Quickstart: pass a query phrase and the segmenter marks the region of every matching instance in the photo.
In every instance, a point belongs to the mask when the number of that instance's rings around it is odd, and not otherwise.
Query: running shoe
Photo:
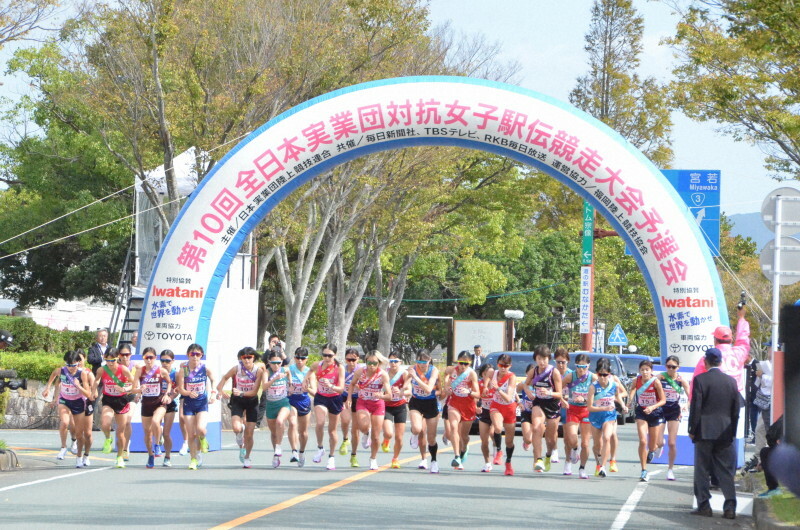
[[[646,461],[647,463],[651,463],[655,455],[655,452],[653,451],[648,451]]]
[[[580,469],[579,467],[579,478],[582,479],[588,479],[588,475],[586,472],[585,468],[581,467]]]
[[[605,478],[607,475],[606,471],[604,467],[601,467],[599,471],[598,472],[598,476],[602,478]]]
[[[123,451],[123,458],[125,461],[129,461],[130,457],[130,454],[128,450],[124,450],[126,451]]]
[[[433,474],[437,474],[439,473],[439,469],[438,462],[434,460],[432,460],[430,466],[430,473]]]
[[[243,447],[244,443],[244,431],[241,431],[236,433],[236,442],[239,447]]]
[[[362,436],[361,442],[362,448],[367,449],[371,448],[371,433]]]
[[[469,454],[469,448],[468,446],[462,455],[461,454],[461,458],[462,464],[465,463]]]
[[[557,449],[555,449],[552,451],[551,458],[551,462],[554,463],[559,463],[559,454]]]
[[[462,464],[459,456],[455,456],[452,460],[451,463],[451,467],[456,468],[460,465]]]
[[[595,476],[599,476],[599,472],[602,467],[603,466],[597,465],[596,466],[595,472],[594,474]]]
[[[427,459],[422,459],[418,465],[418,469],[423,469],[427,470],[428,468],[428,466]]]
[[[202,453],[208,453],[209,449],[209,445],[207,440],[205,437],[201,437],[203,438],[200,438],[200,448]]]
[[[273,468],[277,468],[281,465],[280,456],[276,453],[273,457],[272,462],[272,466]]]
[[[572,464],[575,464],[579,462],[580,457],[580,453],[577,448],[573,448],[570,452],[569,460],[570,460]]]
[[[660,458],[662,456],[664,448],[664,445],[659,445],[656,450],[655,455],[656,458]]]
[[[163,462],[162,465],[163,467],[167,467],[168,468],[172,467],[171,460],[171,458],[167,457],[165,457]]]
[[[502,462],[503,453],[502,450],[498,450],[495,455],[493,462],[494,465],[500,465]]]
[[[333,456],[329,457],[326,467],[327,470],[334,470],[336,469],[335,460]]]
[[[314,463],[320,463],[325,453],[325,451],[323,447],[319,447],[312,460],[313,460]]]
[[[563,473],[563,475],[568,475],[566,476],[572,475],[572,463],[568,458],[565,463]]]
[[[197,470],[199,465],[197,459],[193,458],[190,461],[188,468],[190,470]]]
[[[670,481],[675,481],[676,479],[674,473],[672,469],[669,469],[667,470],[666,479]]]
[[[296,463],[298,460],[298,451],[296,450],[292,450],[292,455],[290,461],[290,463]]]
[[[350,443],[349,439],[345,438],[342,442],[339,448],[339,454],[343,456],[345,456],[348,452],[350,447]]]
[[[202,453],[199,453],[196,460],[197,460],[197,462],[198,468],[202,466],[204,462],[204,458]]]
[[[370,458],[369,461],[369,469],[372,470],[378,470],[378,466],[377,461],[378,460]]]
[[[360,467],[358,460],[356,455],[351,455],[350,462],[350,464],[352,468],[356,468]]]
[[[391,462],[390,468],[393,469],[400,469],[401,467],[398,459],[394,458],[393,458]]]
[[[243,468],[250,469],[252,465],[251,460],[252,459],[246,458],[245,458],[243,462]]]
[[[523,440],[523,450],[526,451],[526,452],[530,450],[531,445],[530,443]]]
[[[611,460],[609,463],[609,471],[612,472],[618,472],[618,466],[616,460]]]
[[[544,472],[545,468],[543,461],[540,457],[538,460],[537,458],[534,467],[534,471],[538,473],[540,473]]]
[[[188,443],[185,441],[184,441],[180,450],[179,453],[182,456],[186,456],[189,452]]]
[[[387,453],[389,452],[389,441],[388,439],[384,439],[381,445],[381,448],[382,452]]]
[[[481,472],[486,473],[488,473],[492,471],[492,464],[487,462],[488,463],[485,463],[481,471]]]
[[[239,450],[239,459],[243,464],[246,454],[246,449],[245,447],[241,447]]]
[[[116,458],[116,462],[115,467],[118,468],[125,468],[126,466],[124,459],[121,455]]]
[[[411,448],[415,450],[419,448],[419,446],[418,435],[416,435],[412,434],[410,438],[409,444]]]
[[[102,451],[103,453],[108,454],[112,452],[112,448],[113,442],[111,438],[106,438],[104,442],[103,448]]]
[[[67,448],[66,447],[62,447],[59,451],[59,452],[57,456],[57,460],[64,460],[67,452]]]
[[[91,463],[90,459],[88,455],[84,455],[82,458],[82,461],[83,467],[90,467]]]
[[[73,455],[77,455],[78,451],[77,444],[77,440],[75,439],[73,439],[69,450]]]
[[[647,470],[642,470],[640,476],[640,482],[648,482],[649,480]]]
[[[514,475],[514,471],[511,463],[507,462],[505,465],[505,470],[504,475],[508,476],[512,476]]]
[[[297,464],[299,468],[300,468],[304,467],[305,463],[305,454],[303,453],[299,453]]]
[[[278,456],[278,457],[282,457],[282,446],[280,445],[278,445],[274,447],[274,454]]]
[[[759,498],[769,498],[775,496],[780,495],[784,492],[783,491],[780,487],[776,487],[778,488],[775,488],[759,494],[758,495]]]
[[[159,444],[154,444],[154,456],[157,457],[161,457],[163,453],[162,446]]]
[[[551,468],[551,465],[552,459],[550,456],[546,456],[544,462],[544,471],[549,472]]]
[[[146,466],[149,470],[150,469],[154,468],[154,455],[148,455],[148,458]]]
[[[78,468],[82,468],[83,466],[83,461],[82,457],[78,456],[77,458],[76,456],[75,467]]]

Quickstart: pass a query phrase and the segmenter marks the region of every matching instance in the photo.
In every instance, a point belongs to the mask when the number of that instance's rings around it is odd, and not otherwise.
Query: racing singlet
[[[538,366],[534,370],[533,386],[534,393],[536,398],[542,400],[550,400],[555,399],[551,394],[554,388],[553,379],[553,368],[550,366],[544,373],[540,374]]]
[[[267,401],[271,401],[273,402],[282,400],[288,398],[288,390],[289,384],[288,377],[281,378],[280,375],[286,373],[282,368],[270,376],[269,379],[272,383],[270,387],[267,390]]]
[[[190,370],[188,364],[183,367],[184,371],[184,387],[189,392],[196,392],[199,396],[196,398],[192,398],[188,396],[184,396],[184,399],[199,401],[207,400],[207,379],[206,364],[200,364],[196,369]]]
[[[683,392],[682,379],[679,374],[673,381],[674,385],[665,378],[662,377],[662,386],[665,396],[667,405],[676,405],[679,403],[681,395]]]
[[[238,388],[242,393],[250,392],[256,389],[256,374],[258,370],[255,371],[255,373],[245,368],[241,362],[240,362],[233,380],[233,384],[234,388]]]
[[[480,403],[480,407],[483,409],[489,410],[489,409],[494,397],[495,389],[486,390],[486,385],[483,378],[479,382],[479,389],[481,397]]]
[[[500,381],[497,380],[498,374],[496,371],[493,377],[493,381],[497,384],[498,388],[496,389],[508,394],[511,377],[511,373],[508,374]],[[498,404],[503,405],[509,405],[514,401],[508,401],[503,398],[497,390],[493,394],[493,401]]]
[[[142,397],[151,398],[163,395],[162,384],[167,382],[162,379],[160,368],[159,366],[155,366],[148,373],[144,367],[139,379],[142,392]]]
[[[126,389],[117,385],[113,378],[108,373],[104,367],[98,371],[101,375],[103,390],[103,394],[108,396],[117,397],[122,396],[127,394]],[[122,373],[122,368],[118,365],[114,375],[124,384],[127,382]]]
[[[468,397],[472,391],[472,387],[470,383],[469,373],[473,370],[470,367],[457,377],[451,377],[452,379],[450,383],[452,389],[453,395],[461,398]]]
[[[599,382],[592,383],[595,389],[595,394],[593,404],[596,407],[606,407],[615,405],[616,389],[616,381],[612,381],[604,388],[600,386]]]
[[[404,405],[407,401],[403,393],[403,388],[405,384],[405,373],[398,370],[398,373],[394,376],[390,378],[391,400],[387,404],[388,407],[396,407]]]
[[[301,370],[294,364],[289,365],[291,381],[290,384],[290,395],[307,395],[307,393],[303,391],[302,384],[309,369],[308,365]]]
[[[582,378],[577,377],[577,372],[573,371],[572,374],[572,381],[568,384],[569,392],[568,402],[570,406],[587,406],[588,393],[589,387],[592,383],[592,374],[588,369]]]
[[[332,363],[327,369],[324,369],[321,363],[317,370],[318,390],[319,394],[326,397],[335,397],[339,395],[332,390],[338,381],[339,375],[339,367],[336,363]]]
[[[371,401],[375,401],[380,400],[383,387],[382,374],[383,372],[379,367],[370,378],[366,370],[363,371],[356,385],[358,389],[360,400]]]
[[[67,367],[62,367],[60,375],[60,398],[62,399],[71,401],[83,398],[83,396],[80,392],[75,384],[75,379],[81,380],[82,370],[78,369],[74,376],[70,374]]]
[[[425,391],[419,384],[415,379],[412,379],[411,385],[412,389],[412,396],[417,399],[436,399],[435,392],[431,391]],[[424,376],[421,376],[418,371],[416,372],[418,377],[428,384],[433,371],[433,366],[429,365],[427,370]],[[415,365],[414,370],[418,370]]]
[[[653,406],[658,402],[658,398],[655,387],[655,377],[651,377],[648,381],[644,382],[642,381],[641,376],[637,376],[635,387],[636,391],[636,402],[639,407],[643,408]]]

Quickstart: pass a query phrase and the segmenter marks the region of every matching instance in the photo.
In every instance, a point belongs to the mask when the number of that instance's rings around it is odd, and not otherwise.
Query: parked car
[[[620,354],[615,356],[621,360],[627,374],[629,378],[634,379],[639,373],[639,364],[644,360],[649,360],[655,365],[660,363],[660,359],[655,359],[647,355],[635,354]]]
[[[619,355],[577,351],[570,354],[570,362],[568,366],[572,370],[576,369],[574,360],[577,354],[584,353],[588,355],[590,360],[589,365],[589,370],[594,373],[598,359],[604,357],[610,360],[611,367],[611,373],[619,378],[625,389],[629,391],[633,380],[628,374],[626,369],[622,362]],[[633,423],[635,416],[633,409],[629,410],[627,415],[623,414],[621,408],[617,403],[618,425],[624,425],[624,423]],[[636,373],[638,373],[638,362],[637,364]]]

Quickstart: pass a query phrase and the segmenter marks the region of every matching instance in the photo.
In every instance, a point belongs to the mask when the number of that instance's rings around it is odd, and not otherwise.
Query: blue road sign
[[[626,335],[620,324],[616,324],[612,332],[609,337],[607,342],[609,346],[628,346],[628,340]]]
[[[663,174],[671,183],[687,205],[692,215],[697,220],[710,251],[713,256],[719,256],[720,234],[720,205],[721,201],[720,180],[720,170],[662,170]]]

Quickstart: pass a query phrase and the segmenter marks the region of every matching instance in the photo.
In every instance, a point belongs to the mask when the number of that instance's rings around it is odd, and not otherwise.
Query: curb
[[[791,528],[797,528],[796,526],[776,520],[771,513],[767,499],[763,499],[756,496],[754,499],[753,508],[753,516],[757,529],[762,530],[769,530]]]
[[[15,454],[11,450],[7,450],[3,452],[0,452],[0,472],[5,471],[9,471],[16,468],[18,461]]]

